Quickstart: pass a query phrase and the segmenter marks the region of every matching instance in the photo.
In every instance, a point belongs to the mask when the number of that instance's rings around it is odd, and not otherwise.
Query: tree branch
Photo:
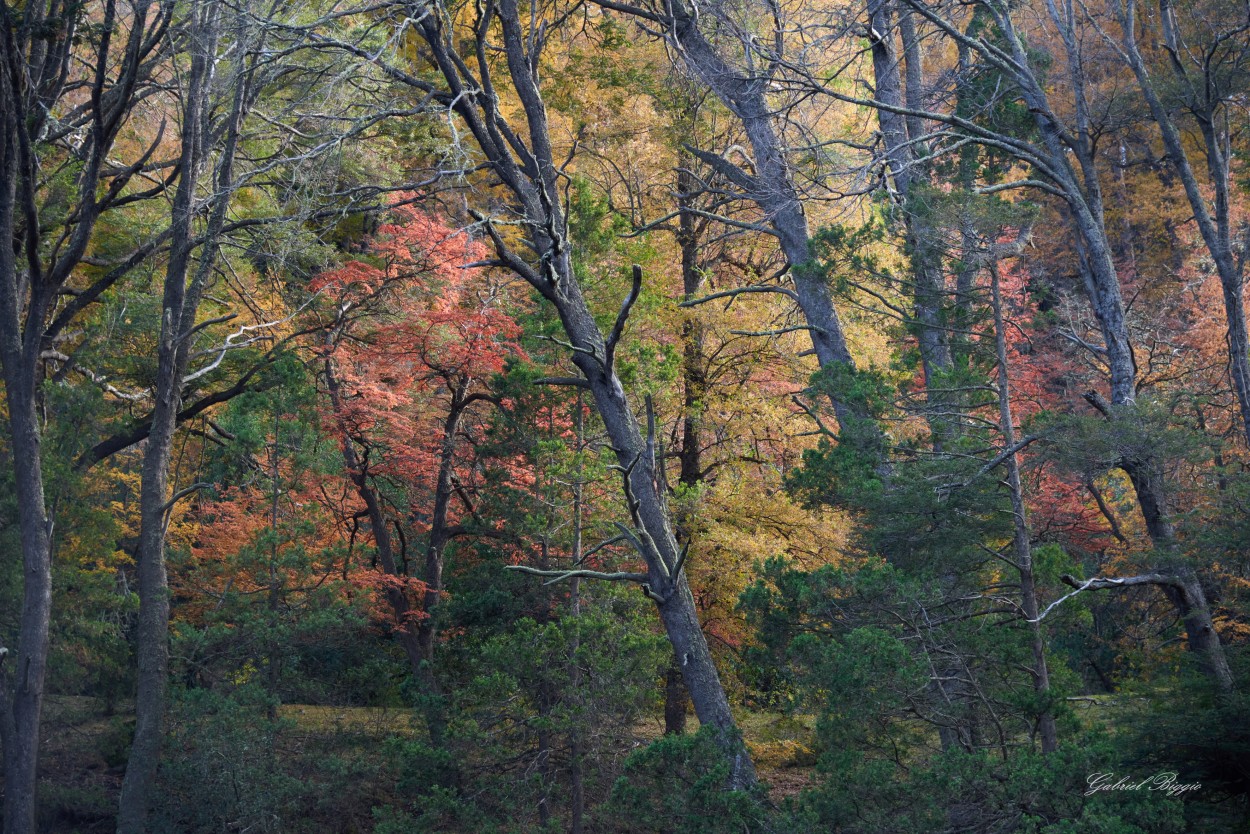
[[[632,283],[631,290],[622,304],[615,323],[605,345],[605,359],[604,364],[605,370],[611,371],[615,349],[621,337],[633,306],[638,299],[641,289],[643,275],[641,265],[634,264],[632,270]]]
[[[545,570],[523,565],[506,565],[504,569],[542,577],[553,577],[542,584],[551,585],[572,578],[583,578],[613,581],[626,581],[644,583],[650,578],[645,574],[630,572],[619,572],[607,573],[588,569],[554,570]]]

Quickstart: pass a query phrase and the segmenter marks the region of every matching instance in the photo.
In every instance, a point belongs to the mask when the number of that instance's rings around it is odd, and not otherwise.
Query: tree
[[[172,504],[186,493],[170,498],[168,471],[186,376],[193,352],[199,306],[212,272],[235,183],[233,173],[242,120],[256,93],[254,54],[247,38],[242,10],[238,16],[236,49],[243,53],[226,84],[226,114],[221,124],[213,124],[214,77],[219,60],[222,9],[212,4],[194,4],[185,33],[191,45],[185,92],[182,99],[180,176],[172,207],[170,251],[164,284],[151,421],[144,456],[140,503],[141,521],[136,555],[140,604],[137,632],[138,685],[135,732],[120,801],[118,831],[133,834],[144,831],[160,754],[168,675],[169,603],[164,551],[167,517]],[[197,206],[201,175],[209,164],[208,154],[219,144],[220,151],[207,204]],[[197,246],[195,216],[206,209],[209,217],[194,269],[191,258]]]
[[[75,315],[160,243],[160,235],[60,307],[56,305],[88,250],[99,217],[145,195],[126,191],[157,151],[162,135],[118,165],[111,162],[120,132],[139,101],[152,94],[157,70],[169,45],[165,37],[172,21],[172,7],[149,2],[135,2],[129,15],[121,19],[114,0],[99,5],[70,3],[27,4],[20,12],[6,3],[0,10],[0,122],[0,167],[3,183],[0,198],[0,358],[3,365],[9,441],[14,459],[16,490],[21,507],[21,546],[24,589],[19,643],[12,663],[13,677],[0,682],[6,793],[4,819],[5,834],[34,832],[39,730],[45,684],[51,610],[52,531],[44,494],[38,411],[45,353]],[[67,185],[64,197],[39,173],[45,168],[61,171]],[[67,73],[69,66],[90,66],[84,77]]]
[[[500,288],[480,279],[472,264],[483,259],[482,246],[409,206],[396,206],[393,221],[380,227],[370,248],[379,265],[357,261],[318,277],[313,287],[333,297],[335,321],[327,335],[323,374],[329,401],[329,419],[342,446],[346,473],[364,506],[383,573],[382,587],[392,610],[396,632],[427,700],[426,716],[432,743],[445,746],[444,698],[433,668],[438,609],[442,594],[445,551],[453,539],[467,535],[500,535],[468,509],[469,524],[458,524],[452,500],[468,500],[464,479],[458,478],[460,447],[478,405],[503,402],[488,388],[491,377],[502,372],[506,359],[518,357],[517,327],[504,309]],[[424,518],[424,569],[417,584],[408,573],[406,553],[394,544],[392,531],[412,518]],[[388,482],[404,491],[407,500],[391,512],[385,492]]]
[[[1136,0],[1126,0],[1114,6],[1121,32],[1119,43],[1099,27],[1098,31],[1117,48],[1121,57],[1132,70],[1162,138],[1167,156],[1180,179],[1205,245],[1219,276],[1223,293],[1230,376],[1240,409],[1243,433],[1250,444],[1250,337],[1247,333],[1244,292],[1246,255],[1238,253],[1238,237],[1245,237],[1233,223],[1232,168],[1233,149],[1228,107],[1250,74],[1250,18],[1241,10],[1205,8],[1181,12],[1168,0],[1159,3],[1157,15],[1140,16]],[[1197,174],[1174,111],[1189,112],[1202,137],[1201,156],[1205,162],[1206,182]],[[1150,68],[1140,46],[1139,22],[1145,34],[1161,43],[1167,70]],[[1171,102],[1165,103],[1164,94],[1170,94]],[[1197,25],[1185,27],[1183,20]]]
[[[1015,10],[987,3],[976,5],[972,28],[965,28],[961,12],[908,0],[907,6],[964,55],[975,56],[978,66],[1002,76],[1001,92],[983,108],[986,112],[1001,99],[1021,103],[1028,110],[1031,135],[1012,131],[1013,125],[930,108],[916,109],[895,103],[849,95],[823,83],[801,67],[798,71],[833,98],[946,126],[951,146],[969,142],[1002,152],[1029,169],[1028,175],[983,186],[983,193],[999,193],[1019,189],[1035,189],[1059,199],[1076,237],[1078,258],[1087,298],[1098,325],[1102,344],[1093,348],[1105,366],[1111,399],[1091,390],[1085,399],[1111,423],[1131,419],[1137,405],[1137,374],[1121,281],[1107,229],[1104,190],[1100,176],[1093,84],[1087,51],[1077,29],[1078,16],[1074,3],[1047,5],[1047,22],[1055,31],[1053,63],[1034,50],[1017,23]],[[1185,619],[1191,647],[1214,679],[1231,688],[1231,672],[1212,623],[1208,603],[1194,567],[1175,557],[1176,536],[1160,461],[1149,456],[1125,455],[1116,462],[1133,484],[1142,516],[1154,546],[1167,555],[1168,568],[1154,575],[1172,577],[1160,586]],[[1045,81],[1045,72],[1064,78],[1064,90],[1071,98],[1058,107]]]

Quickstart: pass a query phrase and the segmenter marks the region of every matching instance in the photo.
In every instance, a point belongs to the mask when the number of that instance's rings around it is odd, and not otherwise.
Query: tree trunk
[[[456,95],[468,85],[481,89],[482,80],[474,76],[452,46],[451,33],[444,31],[441,14],[425,15],[417,25],[432,62],[452,92],[452,105],[513,200],[508,209],[524,223],[532,261],[521,257],[501,237],[492,222],[482,219],[500,260],[528,282],[557,312],[585,386],[591,393],[623,475],[624,492],[633,527],[633,543],[647,566],[645,592],[655,601],[671,643],[683,662],[683,674],[701,723],[714,729],[731,768],[730,789],[744,788],[755,783],[754,770],[740,737],[701,629],[681,565],[667,505],[657,477],[653,435],[646,444],[614,366],[614,350],[623,333],[632,301],[625,302],[609,337],[605,339],[592,314],[573,270],[560,182],[539,81],[541,37],[525,31],[517,0],[502,0],[493,10],[509,81],[523,115],[525,152],[519,161],[516,148],[523,138],[498,108],[495,96]],[[476,57],[479,74],[488,72],[486,53],[492,45],[479,43]],[[637,269],[632,300],[641,286],[641,269]],[[484,38],[491,29],[487,20],[479,31]]]
[[[19,330],[8,326],[14,319],[11,295],[7,291],[0,298],[0,314],[4,315],[3,358],[16,496],[19,506],[23,585],[19,644],[10,664],[11,674],[0,678],[2,715],[5,774],[4,834],[34,834],[39,735],[50,633],[51,601],[51,526],[44,499],[39,428],[34,399],[33,363],[24,362],[21,349],[15,350]],[[11,283],[0,277],[0,286],[8,287]]]
[[[451,407],[444,423],[435,493],[426,552],[423,580],[425,584],[422,609],[423,617],[415,624],[417,645],[421,656],[418,678],[428,702],[426,709],[432,739],[436,745],[444,745],[447,720],[443,692],[434,668],[438,610],[441,603],[443,590],[444,552],[449,539],[448,530],[448,511],[453,489],[452,479],[454,467],[455,439],[466,404],[465,399],[466,387],[463,381],[452,393]]]
[[[941,376],[951,368],[949,334],[943,318],[946,295],[940,235],[933,222],[922,186],[928,182],[923,120],[913,115],[903,116],[889,109],[877,110],[885,151],[885,156],[902,219],[913,284],[914,327],[926,382],[930,426],[938,449],[950,430],[945,397],[940,394]],[[903,49],[901,58],[895,47],[894,10],[888,0],[869,0],[868,10],[875,99],[891,107],[923,110],[923,64],[912,11],[901,11],[898,16],[898,30]],[[906,74],[906,87],[901,82],[900,65]]]
[[[692,73],[740,119],[752,150],[755,173],[750,174],[722,157],[702,151],[690,150],[748,194],[763,212],[780,241],[781,249],[788,262],[797,300],[809,328],[808,332],[820,367],[841,366],[855,368],[825,277],[813,266],[808,223],[782,144],[773,124],[774,110],[767,101],[768,78],[764,74],[754,75],[730,66],[698,27],[698,12],[683,0],[675,0],[666,6],[665,32]],[[856,409],[835,400],[833,407],[843,428],[862,417]]]
[[[581,729],[574,720],[569,736],[570,758],[569,769],[570,791],[570,834],[584,834],[585,791],[584,786],[584,743]],[[581,564],[583,551],[583,474],[581,456],[585,450],[585,433],[582,394],[579,390],[576,400],[575,427],[578,459],[573,488],[573,531],[570,552],[571,564]],[[574,622],[568,650],[570,696],[580,705],[581,699],[582,672],[578,655],[580,650],[580,619],[581,613],[580,578],[575,577],[570,580],[568,607],[568,615]]]
[[[36,408],[39,338],[23,329],[23,302],[14,246],[18,162],[16,105],[5,91],[0,93],[0,103],[4,106],[0,153],[0,231],[4,232],[0,253],[0,360],[3,366],[10,450],[13,460],[14,489],[18,504],[22,586],[19,643],[13,656],[0,656],[0,679],[0,741],[3,745],[5,782],[3,834],[34,834],[39,735],[50,634],[51,598],[51,525],[44,496],[40,428]],[[0,80],[7,89],[11,81],[5,63]]]
[[[1184,556],[1177,552],[1178,546],[1166,503],[1163,472],[1151,461],[1125,460],[1122,466],[1134,486],[1150,538],[1157,548],[1171,562],[1160,571],[1176,582],[1160,585],[1181,616],[1186,629],[1188,649],[1196,655],[1203,670],[1222,692],[1232,692],[1234,684],[1231,669],[1213,622],[1206,596],[1195,569],[1184,561]]]
[[[169,669],[169,604],[165,557],[166,527],[170,509],[168,472],[182,398],[183,379],[189,366],[192,345],[190,336],[216,256],[233,188],[233,162],[249,94],[245,59],[240,56],[215,184],[213,201],[205,238],[190,286],[186,283],[191,264],[196,193],[208,152],[211,114],[209,110],[220,29],[220,7],[207,3],[192,7],[194,49],[188,79],[182,128],[181,174],[172,209],[171,255],[166,270],[151,423],[143,460],[140,493],[140,528],[137,552],[138,590],[140,605],[136,637],[137,666],[136,726],[119,801],[118,834],[142,834],[145,829],[161,752]]]
[[[1013,520],[1013,551],[1020,578],[1022,607],[1030,631],[1034,687],[1042,706],[1037,720],[1043,754],[1054,753],[1058,745],[1056,721],[1049,705],[1050,693],[1049,671],[1045,654],[1046,644],[1040,617],[1027,514],[1024,499],[1017,453],[1012,451],[1006,459]],[[1014,449],[1016,442],[1012,412],[1007,347],[998,266],[993,260],[989,264],[998,369],[997,377],[1001,432],[1005,448]]]
[[[697,488],[702,479],[702,444],[703,402],[708,388],[704,344],[704,326],[696,316],[688,316],[682,324],[683,383],[682,439],[679,456],[679,483],[690,490]],[[700,259],[700,224],[690,197],[697,186],[696,178],[683,166],[677,172],[677,188],[680,212],[677,239],[681,253],[683,300],[689,301],[698,295],[704,282]],[[665,672],[665,699],[664,710],[665,734],[685,734],[689,694],[686,689],[678,656],[674,653]],[[690,547],[693,519],[679,516],[675,520],[675,534]]]
[[[418,626],[413,624],[415,611],[403,589],[388,585],[385,595],[396,623],[395,636],[406,656],[411,672],[427,701],[423,709],[431,744],[438,749],[445,749],[446,718],[441,703],[442,696],[428,659],[432,659],[432,636],[423,644]],[[400,570],[388,521],[381,498],[369,481],[369,474],[356,451],[353,438],[344,430],[339,437],[346,470],[365,506],[379,561],[386,576],[406,579],[406,573]],[[332,359],[326,358],[324,376],[332,409],[337,413],[343,409],[340,384],[334,372]]]
[[[1243,436],[1250,445],[1250,337],[1247,332],[1244,296],[1244,262],[1234,255],[1230,219],[1230,163],[1223,149],[1218,127],[1222,102],[1218,94],[1219,80],[1210,76],[1212,63],[1203,63],[1202,100],[1186,102],[1196,115],[1204,141],[1208,174],[1214,199],[1213,207],[1208,201],[1175,121],[1161,99],[1138,47],[1135,0],[1127,0],[1120,7],[1124,55],[1136,77],[1153,119],[1159,128],[1166,153],[1181,181],[1202,237],[1220,278],[1225,311],[1227,344],[1230,360],[1229,374],[1239,407]],[[1170,0],[1159,0],[1159,15],[1163,38],[1174,55],[1178,53],[1173,9]],[[1178,88],[1185,89],[1190,81],[1183,67],[1174,64]]]

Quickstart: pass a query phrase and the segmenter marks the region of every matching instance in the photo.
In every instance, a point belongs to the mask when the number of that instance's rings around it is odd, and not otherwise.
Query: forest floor
[[[101,699],[72,696],[50,696],[46,701],[40,773],[40,830],[55,834],[88,834],[111,831],[124,768],[132,721],[127,704],[109,704]],[[279,715],[293,724],[289,739],[311,751],[348,746],[364,757],[387,737],[420,735],[420,723],[409,709],[318,706],[293,704],[281,706]],[[815,758],[811,748],[814,720],[805,716],[794,717],[765,712],[745,712],[739,715],[743,733],[761,776],[775,802],[797,794],[812,780]],[[645,746],[663,734],[663,719],[657,715],[637,722],[627,736],[620,739],[620,755]],[[699,722],[691,715],[688,731],[696,730]]]

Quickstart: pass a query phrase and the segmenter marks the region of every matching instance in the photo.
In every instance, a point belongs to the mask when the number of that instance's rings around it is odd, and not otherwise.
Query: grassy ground
[[[119,705],[113,713],[103,701],[80,697],[54,696],[46,704],[40,785],[41,830],[53,834],[96,834],[110,831],[124,769],[130,725],[127,705]],[[374,756],[382,741],[392,736],[423,736],[420,721],[408,710],[297,705],[283,705],[279,715],[294,725],[283,741],[305,754],[327,751],[350,759]],[[812,778],[814,758],[811,752],[812,720],[767,713],[743,713],[740,717],[743,734],[774,801],[797,794]],[[663,733],[663,719],[657,715],[638,722],[620,743],[619,756],[649,744]],[[358,820],[345,830],[370,830],[367,796],[358,795],[364,806]],[[697,720],[691,717],[689,731],[697,729]],[[368,786],[354,786],[353,795]]]

